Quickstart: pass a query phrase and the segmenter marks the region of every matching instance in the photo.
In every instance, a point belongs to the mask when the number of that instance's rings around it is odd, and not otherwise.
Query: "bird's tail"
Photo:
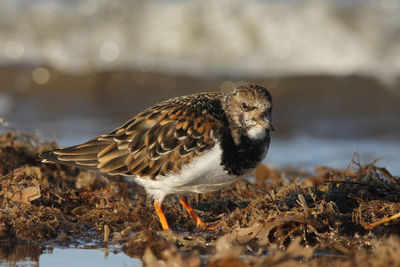
[[[79,145],[58,149],[56,149],[44,152],[39,155],[43,162],[58,162],[70,165],[85,167],[89,167],[96,168],[99,164],[99,153],[103,151],[108,147],[113,145],[114,142],[110,140],[103,140],[95,139]]]

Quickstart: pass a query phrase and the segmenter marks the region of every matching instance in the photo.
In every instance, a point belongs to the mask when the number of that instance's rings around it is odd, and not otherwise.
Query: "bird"
[[[195,212],[188,202],[187,195],[191,193],[207,193],[219,190],[231,185],[243,177],[249,175],[266,156],[270,142],[270,132],[275,130],[271,116],[273,106],[271,94],[264,87],[254,84],[244,84],[227,93],[217,92],[209,92],[177,97],[157,103],[141,112],[113,131],[99,136],[79,145],[47,151],[39,156],[45,161],[58,162],[75,166],[94,169],[110,175],[121,175],[129,177],[138,184],[144,187],[146,193],[153,197],[153,204],[163,230],[170,230],[163,208],[163,202],[167,196],[178,196],[181,204],[187,211],[199,230],[212,229]]]

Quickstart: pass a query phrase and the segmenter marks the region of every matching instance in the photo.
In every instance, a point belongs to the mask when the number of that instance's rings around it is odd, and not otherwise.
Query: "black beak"
[[[262,117],[264,118],[260,118],[256,120],[257,122],[258,123],[264,127],[265,128],[271,131],[275,131],[275,127],[272,125],[271,120],[266,117]]]

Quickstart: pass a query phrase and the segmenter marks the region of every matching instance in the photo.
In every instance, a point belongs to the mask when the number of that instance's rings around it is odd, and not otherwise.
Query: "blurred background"
[[[238,83],[251,82],[265,86],[272,92],[275,105],[272,118],[278,130],[273,133],[271,147],[265,163],[275,167],[300,167],[311,172],[317,164],[340,168],[347,167],[356,151],[364,164],[374,159],[398,176],[400,171],[400,0],[249,0],[245,1],[233,0],[136,0],[0,0],[0,118],[6,120],[10,128],[36,135],[43,139],[56,139],[61,146],[73,145],[114,129],[138,112],[158,101],[175,96],[205,91],[228,90]]]

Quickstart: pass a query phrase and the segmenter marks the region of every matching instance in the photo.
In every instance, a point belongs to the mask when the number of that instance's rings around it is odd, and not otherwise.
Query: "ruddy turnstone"
[[[230,93],[202,93],[174,98],[154,105],[135,116],[120,127],[110,133],[101,135],[85,143],[70,147],[52,150],[40,155],[43,159],[97,169],[101,172],[113,175],[123,175],[132,177],[134,181],[143,186],[148,194],[153,196],[155,209],[164,230],[170,229],[162,207],[163,200],[169,195],[178,195],[182,205],[196,223],[197,228],[206,229],[206,225],[196,214],[184,194],[191,193],[205,193],[219,190],[234,183],[241,177],[251,172],[266,155],[270,141],[270,131],[275,129],[271,123],[272,97],[266,88],[256,85],[242,85]]]

